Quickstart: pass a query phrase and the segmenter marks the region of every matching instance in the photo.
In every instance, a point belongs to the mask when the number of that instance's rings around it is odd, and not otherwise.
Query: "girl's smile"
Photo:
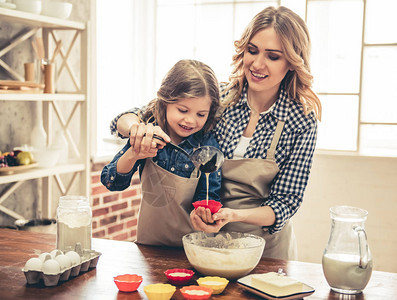
[[[193,130],[193,127],[190,127],[179,124],[180,128],[185,131],[189,132]]]
[[[167,104],[166,114],[168,134],[174,143],[178,144],[187,137],[201,130],[204,126],[207,120],[211,105],[211,100],[209,96],[203,96],[205,97],[191,98],[186,98],[180,99],[176,102]]]

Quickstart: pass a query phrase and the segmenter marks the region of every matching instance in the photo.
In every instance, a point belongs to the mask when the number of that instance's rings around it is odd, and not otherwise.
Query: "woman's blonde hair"
[[[176,103],[179,99],[190,98],[195,98],[209,96],[211,100],[211,104],[208,118],[203,128],[204,132],[210,131],[215,126],[215,115],[219,105],[219,85],[213,70],[207,65],[199,61],[193,60],[180,60],[170,69],[162,81],[161,85],[157,93],[157,97],[149,103],[147,108],[141,117],[144,122],[156,122],[163,130],[167,131],[166,114],[166,110],[167,104]]]
[[[277,8],[268,7],[257,14],[251,21],[243,33],[240,39],[234,42],[236,53],[233,57],[233,69],[227,90],[230,90],[231,96],[225,105],[233,105],[239,101],[246,79],[243,70],[243,60],[244,54],[250,41],[257,32],[266,28],[273,27],[281,42],[283,52],[292,69],[288,71],[283,80],[282,84],[289,97],[302,104],[306,115],[313,110],[318,120],[321,120],[321,102],[317,96],[311,88],[313,77],[310,72],[309,58],[311,45],[308,29],[304,21],[295,13],[286,7],[281,6]]]

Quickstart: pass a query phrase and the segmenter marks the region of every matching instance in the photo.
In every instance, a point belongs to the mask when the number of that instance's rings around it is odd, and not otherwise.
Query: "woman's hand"
[[[211,215],[210,210],[202,207],[199,207],[190,213],[190,217],[192,225],[196,230],[204,231],[210,233],[218,232],[223,226],[230,222],[241,222],[261,226],[272,226],[275,222],[275,214],[273,210],[270,206],[263,206],[247,209],[238,209],[222,208],[216,213]]]
[[[156,155],[158,149],[161,149],[167,144],[165,143],[170,142],[170,138],[159,126],[155,126],[151,123],[147,124],[141,123],[135,123],[130,126],[129,132],[129,136],[131,148],[137,153],[139,153],[142,155],[149,155],[146,157],[152,157]],[[158,139],[154,136],[160,136],[164,141]]]
[[[221,208],[216,214],[211,214],[210,210],[202,207],[198,207],[198,208],[192,211],[190,215],[191,222],[194,228],[198,230],[210,233],[214,233],[218,232],[223,226],[232,221],[233,210],[228,208]]]

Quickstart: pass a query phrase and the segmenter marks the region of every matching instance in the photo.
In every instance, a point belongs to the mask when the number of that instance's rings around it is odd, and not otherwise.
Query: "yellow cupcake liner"
[[[213,294],[219,294],[223,292],[229,282],[226,278],[224,278],[216,276],[205,276],[207,277],[202,277],[197,280],[197,283],[201,286],[207,287],[212,289],[213,290]]]
[[[155,284],[151,284],[144,287],[144,291],[147,296],[149,300],[168,300],[172,297],[176,290],[176,287],[169,284],[157,283]]]

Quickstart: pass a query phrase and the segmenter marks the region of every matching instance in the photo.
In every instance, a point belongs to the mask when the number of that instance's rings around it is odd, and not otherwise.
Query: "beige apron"
[[[249,158],[239,159],[226,159],[222,167],[222,193],[221,197],[224,207],[236,209],[242,209],[259,207],[265,198],[269,196],[270,190],[270,186],[274,178],[278,174],[279,169],[275,161],[275,151],[284,126],[283,120],[278,122],[270,148],[268,149],[266,159],[253,159]],[[265,249],[263,255],[265,257],[293,260],[297,260],[297,249],[295,236],[291,222],[290,220],[280,232],[273,234],[269,234],[266,228],[260,226],[238,222],[227,223],[222,230],[242,232],[254,234],[263,237],[266,241]]]
[[[182,236],[193,231],[189,215],[193,208],[192,201],[199,179],[197,168],[192,174],[191,178],[185,178],[171,173],[157,165],[150,159],[146,159],[146,163],[141,175],[142,199],[139,212],[137,228],[137,243],[152,245],[182,246]]]

